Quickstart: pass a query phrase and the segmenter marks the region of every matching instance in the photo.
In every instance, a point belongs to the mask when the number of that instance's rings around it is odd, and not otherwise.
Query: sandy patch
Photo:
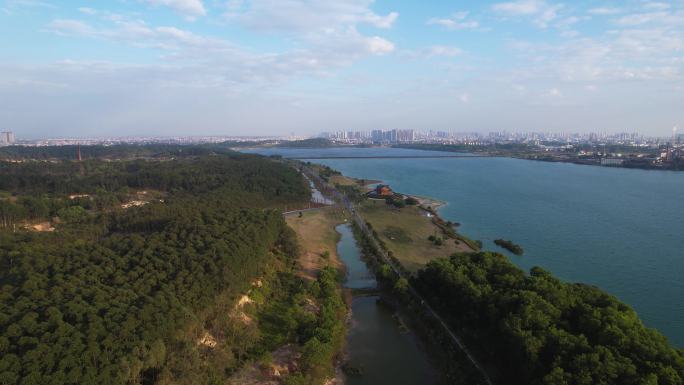
[[[340,235],[335,231],[335,226],[345,221],[345,213],[334,207],[327,207],[319,210],[303,212],[301,218],[297,215],[291,215],[286,218],[288,225],[295,231],[302,250],[299,259],[304,276],[312,279],[316,277],[318,271],[326,266],[332,266],[337,267],[341,266],[337,253],[337,243]]]

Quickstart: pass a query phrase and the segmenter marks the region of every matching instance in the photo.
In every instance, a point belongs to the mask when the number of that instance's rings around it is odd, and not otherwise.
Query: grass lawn
[[[443,245],[437,246],[427,239],[432,235],[444,237],[442,231],[426,216],[424,211],[415,206],[407,206],[401,209],[394,208],[379,200],[366,200],[359,208],[359,213],[366,221],[370,222],[374,229],[399,261],[409,270],[415,271],[431,260],[441,257],[446,257],[458,251],[472,251],[464,244],[457,245],[453,239],[445,239]]]
[[[364,192],[369,190],[369,186],[368,188],[367,185],[380,183],[381,181],[369,179],[357,179],[342,175],[334,175],[329,178],[329,182],[333,185],[349,186],[353,186],[358,187],[360,191]]]
[[[330,265],[336,267],[342,266],[337,254],[337,245],[340,235],[335,230],[335,226],[345,221],[345,215],[338,210],[332,207],[328,207],[318,210],[303,212],[303,216],[299,218],[298,214],[294,213],[286,217],[287,224],[295,231],[302,250],[300,257],[300,264],[305,275],[311,278],[315,278],[318,271],[322,268]],[[326,250],[329,254],[328,258],[323,257]]]
[[[335,185],[350,186],[360,186],[356,179],[355,179],[341,175],[334,175],[330,177],[329,176],[329,181],[333,186]]]

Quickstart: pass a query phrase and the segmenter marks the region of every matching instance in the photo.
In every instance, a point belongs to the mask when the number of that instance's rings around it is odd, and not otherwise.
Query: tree
[[[408,205],[416,205],[420,203],[416,198],[410,196],[406,198],[404,202]]]
[[[58,217],[62,220],[68,223],[76,223],[80,222],[85,219],[88,215],[87,211],[83,207],[79,206],[70,206],[72,207],[64,208],[60,209],[57,213]]]
[[[404,294],[408,291],[409,283],[407,279],[403,277],[400,277],[395,283],[393,289],[400,294]]]
[[[506,257],[497,253],[454,254],[451,258],[431,261],[425,268],[419,271],[413,285],[440,313],[455,328],[467,328],[469,337],[489,347],[479,353],[498,369],[502,381],[513,384],[619,384],[636,385],[652,383],[665,384],[680,384],[684,375],[684,354],[669,345],[662,335],[645,327],[631,308],[597,288],[580,284],[563,283],[548,272],[540,268],[533,268],[528,275],[508,261]]]

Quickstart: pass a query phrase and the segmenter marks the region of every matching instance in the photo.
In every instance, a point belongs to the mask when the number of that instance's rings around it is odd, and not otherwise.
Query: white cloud
[[[86,7],[82,7],[78,8],[78,11],[84,14],[90,15],[94,15],[98,13],[98,11],[92,8]]]
[[[541,28],[545,28],[558,17],[558,13],[564,6],[560,4],[550,4],[543,0],[520,0],[511,2],[497,3],[492,5],[492,9],[499,14],[515,17],[528,17],[532,19],[535,25]]]
[[[365,40],[367,44],[368,50],[371,54],[378,55],[383,55],[389,53],[393,51],[395,47],[393,43],[383,38],[376,36],[372,36],[374,37],[366,38]]]
[[[534,72],[539,78],[548,77],[568,82],[598,82],[667,80],[671,81],[684,80],[684,68],[681,61],[684,57],[684,31],[674,26],[670,28],[630,29],[610,31],[599,37],[587,37],[569,38],[565,43],[555,44],[517,42],[511,46],[523,55],[523,60],[527,63],[534,63]],[[529,68],[525,71],[531,73]]]
[[[253,127],[258,118],[279,129],[293,121],[314,130],[328,124],[354,126],[354,122],[333,118],[341,115],[362,116],[358,121],[375,119],[372,124],[408,124],[438,126],[459,117],[456,113],[472,114],[475,129],[488,129],[487,125],[532,124],[554,116],[573,125],[579,115],[602,122],[599,109],[607,108],[645,116],[656,122],[660,114],[628,107],[641,99],[657,104],[670,120],[684,93],[684,33],[681,2],[670,2],[670,8],[640,0],[609,3],[619,8],[593,8],[559,0],[498,0],[481,19],[465,12],[411,17],[410,24],[420,23],[453,30],[483,30],[481,24],[510,19],[542,28],[556,28],[551,35],[539,30],[528,42],[518,42],[515,36],[530,37],[528,29],[502,21],[487,37],[487,44],[469,44],[467,54],[457,46],[458,40],[425,40],[424,36],[410,36],[411,30],[387,32],[386,28],[400,27],[397,12],[378,11],[373,0],[224,0],[200,1],[202,12],[171,8],[169,1],[122,0],[121,14],[113,14],[97,6],[81,8],[73,16],[57,18],[43,28],[56,34],[83,38],[73,45],[81,45],[94,61],[63,61],[39,65],[0,65],[0,98],[11,103],[0,112],[2,119],[17,127],[23,122],[50,126],[52,122],[75,123],[64,111],[73,115],[85,107],[112,128],[154,125],[178,132],[214,124],[218,131],[230,125]],[[228,18],[206,17],[194,24],[154,23],[144,14],[161,10],[147,5],[165,7],[188,17],[228,11]],[[269,96],[283,96],[281,102],[302,105],[294,120],[270,113],[278,107]],[[376,66],[351,66],[365,59],[382,55],[382,64],[399,66],[406,75],[397,80],[395,71],[385,72]],[[548,114],[524,109],[532,103],[559,108]],[[21,118],[37,106],[51,110],[37,118]],[[496,38],[511,43],[515,55],[500,52]],[[107,40],[112,53],[86,48],[98,45],[100,40]],[[251,98],[257,102],[249,108],[227,107]],[[124,57],[132,65],[105,61]],[[506,114],[519,114],[518,119],[503,119]],[[322,118],[313,124],[310,117],[319,113]],[[263,105],[269,105],[269,115],[260,112]],[[53,11],[40,9],[48,20]],[[186,121],[175,121],[187,110]],[[347,107],[355,103],[364,106],[358,109]],[[364,79],[352,84],[347,78]],[[139,119],[138,114],[148,114],[148,119]],[[228,22],[229,28],[222,29],[221,22]],[[564,106],[573,106],[572,111],[563,111]],[[587,114],[576,114],[581,106]],[[5,118],[14,112],[14,121]],[[39,9],[24,9],[34,14]]]
[[[52,32],[63,35],[84,35],[89,36],[95,33],[94,29],[89,25],[81,21],[69,19],[56,19],[48,24],[47,29]]]
[[[544,1],[532,0],[518,0],[520,1],[507,2],[494,4],[493,8],[495,11],[507,13],[515,15],[533,15],[539,13],[542,9],[544,5]]]
[[[196,46],[204,44],[208,41],[206,38],[199,36],[191,32],[187,31],[174,27],[166,27],[165,26],[154,28],[160,38],[167,38],[180,43],[190,45]],[[144,32],[146,30],[140,30]]]
[[[571,16],[559,20],[559,21],[555,23],[555,26],[562,29],[567,28],[573,26],[573,25],[586,20],[586,18],[582,17],[575,16]]]
[[[227,86],[237,84],[272,85],[300,76],[310,76],[329,75],[338,68],[350,65],[363,57],[373,55],[385,55],[395,51],[393,42],[379,36],[363,36],[353,26],[340,31],[330,30],[320,34],[310,34],[303,37],[299,47],[281,53],[255,52],[238,46],[225,39],[202,35],[172,26],[151,26],[140,20],[131,20],[122,17],[114,19],[101,17],[101,21],[110,22],[108,26],[89,24],[80,20],[57,19],[50,23],[45,30],[58,34],[103,39],[124,43],[134,47],[159,49],[162,53],[159,76],[165,78],[169,73],[169,66],[199,74],[188,81],[187,75],[167,79],[166,84],[176,84],[186,81],[190,84],[207,86]]]
[[[233,2],[228,5],[226,17],[229,22],[239,24],[252,31],[275,31],[287,34],[288,39],[299,46],[307,47],[291,54],[306,57],[303,66],[325,73],[325,66],[336,67],[349,64],[367,55],[384,55],[395,51],[395,43],[381,36],[359,33],[359,26],[369,26],[381,29],[392,28],[399,16],[397,12],[390,12],[386,14],[378,14],[371,9],[374,0],[246,0]]]
[[[413,50],[405,50],[400,52],[401,56],[406,58],[413,59],[428,59],[438,57],[455,57],[463,55],[465,52],[460,48],[455,46],[439,45],[435,45]]]
[[[658,10],[667,10],[671,8],[671,5],[667,3],[659,2],[647,2],[642,5],[644,8]]]
[[[477,29],[480,25],[478,21],[471,20],[467,20],[468,12],[463,11],[455,13],[449,18],[432,18],[427,21],[427,25],[439,25],[450,30],[460,30]]]
[[[369,9],[374,0],[319,0],[315,1],[299,0],[251,0],[229,10],[226,16],[231,20],[236,20],[251,28],[267,30],[279,30],[293,32],[315,31],[344,28],[361,24],[365,24],[384,29],[391,28],[400,15],[396,12],[391,12],[386,15],[380,15]]]
[[[5,0],[4,5],[8,8],[30,7],[31,8],[57,8],[54,4],[44,1],[36,0]]]
[[[375,26],[379,28],[388,29],[392,27],[395,22],[398,18],[399,14],[396,12],[392,12],[385,16],[381,16],[373,13],[369,13],[363,20],[364,22]]]
[[[202,1],[200,0],[143,0],[152,5],[169,7],[179,14],[183,15],[190,20],[194,20],[198,17],[206,15],[207,12]]]
[[[563,95],[563,93],[557,88],[552,88],[548,90],[545,95],[551,97],[555,98],[562,97]]]
[[[657,12],[635,13],[624,16],[615,21],[617,24],[623,26],[637,26],[645,24],[672,25],[684,25],[684,11],[673,12],[663,11],[659,11]]]
[[[592,8],[587,11],[589,14],[594,15],[600,16],[613,15],[618,14],[623,12],[623,10],[619,8],[603,7],[599,7],[595,8]]]
[[[562,37],[567,38],[574,38],[579,36],[580,34],[578,31],[574,30],[565,30],[560,33]]]
[[[442,56],[453,57],[458,56],[463,54],[463,52],[459,47],[448,46],[437,45],[428,48],[427,52],[428,56],[432,57],[435,56]]]

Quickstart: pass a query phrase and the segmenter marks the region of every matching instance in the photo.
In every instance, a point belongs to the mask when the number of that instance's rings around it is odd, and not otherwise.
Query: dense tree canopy
[[[669,385],[682,384],[684,377],[684,353],[671,347],[664,336],[653,329],[646,328],[632,309],[598,288],[582,284],[563,283],[541,268],[535,268],[527,275],[508,261],[505,256],[495,253],[454,254],[451,258],[434,261],[418,273],[414,284],[451,324],[461,330],[480,348],[483,356],[497,367],[500,379],[509,384],[572,384]]]
[[[25,220],[34,220],[59,216],[60,210],[77,205],[87,208],[110,208],[130,199],[131,192],[150,189],[170,193],[172,199],[191,195],[197,199],[226,199],[236,206],[263,207],[279,207],[290,202],[306,200],[309,189],[296,171],[264,158],[248,155],[231,154],[198,157],[188,156],[168,159],[113,161],[91,160],[83,162],[60,161],[55,163],[31,161],[20,163],[0,162],[0,228],[7,227]],[[189,148],[186,153],[194,153]]]
[[[268,209],[284,203],[307,201],[310,195],[305,182],[293,169],[264,158],[230,154],[157,160],[62,162],[0,163],[0,222],[12,216],[16,221],[55,216],[62,218],[54,232],[32,232],[0,227],[0,384],[115,384],[144,382],[146,374],[162,367],[176,332],[191,321],[219,295],[240,293],[272,262],[275,248],[282,248],[283,234],[287,229],[279,210]],[[164,200],[125,209],[118,205],[120,197],[140,189],[154,189],[164,193]],[[68,194],[91,194],[87,199],[68,199]]]
[[[132,157],[161,158],[175,156],[180,156],[218,154],[227,154],[231,152],[229,148],[261,145],[271,143],[266,141],[227,141],[220,143],[216,143],[185,145],[156,143],[152,144],[128,144],[106,145],[87,145],[79,146],[75,145],[53,146],[10,146],[0,147],[0,160],[6,159],[15,160],[76,160],[79,147],[83,159],[127,159]]]

